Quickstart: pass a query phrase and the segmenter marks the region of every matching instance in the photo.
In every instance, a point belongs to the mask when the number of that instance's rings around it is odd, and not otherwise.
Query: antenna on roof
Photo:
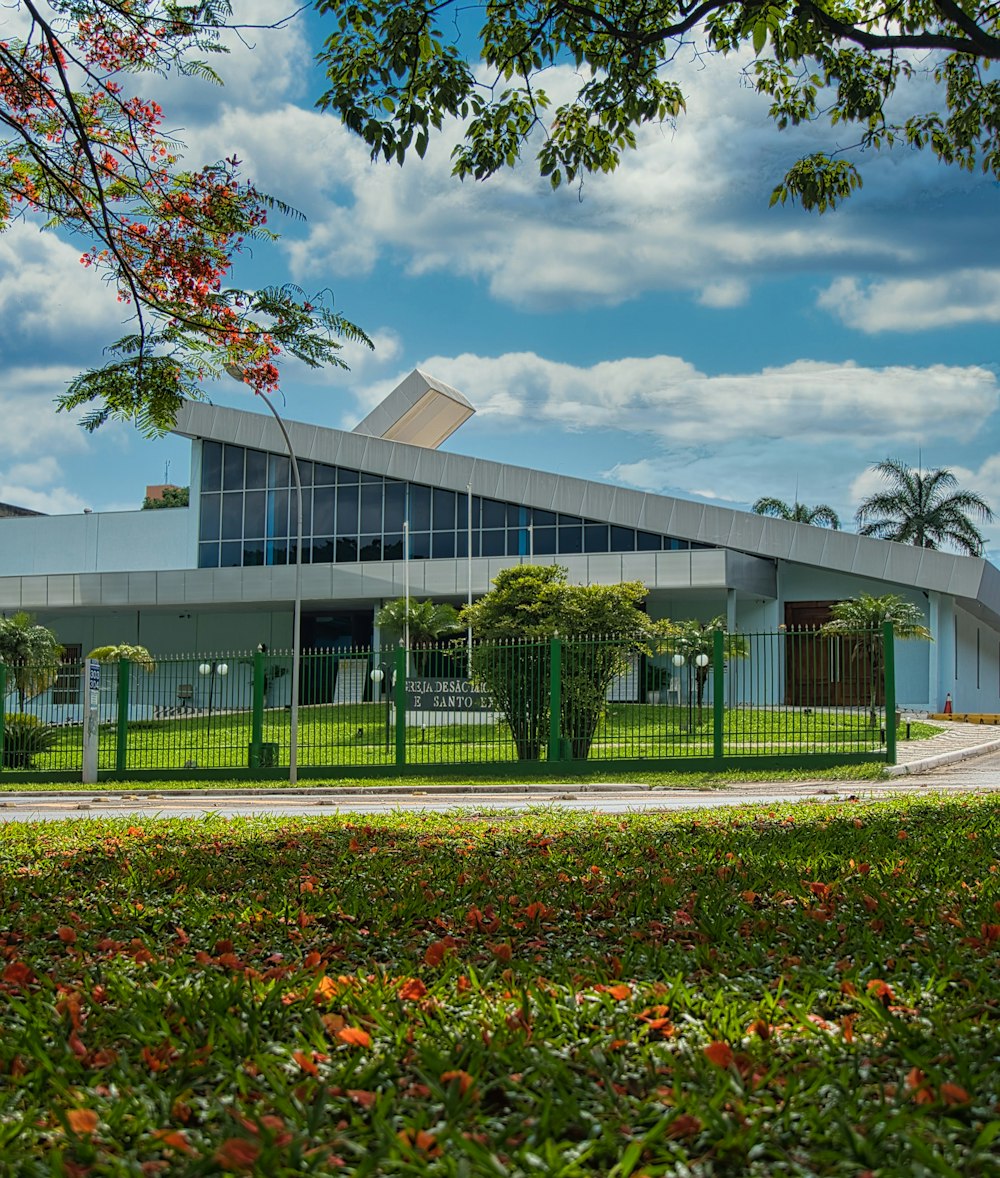
[[[165,484],[169,483],[169,475],[170,461],[169,459],[165,461],[164,480]]]

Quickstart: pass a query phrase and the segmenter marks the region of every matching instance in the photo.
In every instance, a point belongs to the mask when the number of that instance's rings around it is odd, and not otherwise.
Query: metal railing
[[[892,636],[888,631],[833,639],[806,630],[708,636],[701,650],[663,640],[642,651],[600,638],[466,644],[411,648],[307,650],[301,654],[298,765],[307,773],[379,774],[464,767],[621,765],[715,766],[774,761],[782,764],[895,759],[895,716]],[[127,662],[102,666],[99,696],[98,772],[103,776],[279,776],[288,763],[291,653],[219,653],[156,658],[153,671]],[[84,665],[64,664],[52,685],[30,697],[22,685],[40,681],[17,666],[0,667],[0,772],[57,778],[80,774],[83,754]]]

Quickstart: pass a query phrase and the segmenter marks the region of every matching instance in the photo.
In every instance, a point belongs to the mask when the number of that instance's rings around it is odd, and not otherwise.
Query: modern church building
[[[499,570],[514,563],[559,563],[575,583],[643,582],[651,616],[680,619],[725,616],[730,630],[748,633],[817,626],[827,619],[831,603],[860,593],[897,593],[921,608],[935,641],[897,644],[897,699],[909,709],[939,711],[950,692],[956,711],[1000,712],[1000,572],[985,560],[913,547],[442,451],[440,446],[475,410],[460,393],[416,370],[352,432],[287,421],[303,487],[302,647],[342,649],[380,643],[374,619],[381,604],[405,594],[459,604],[484,593]],[[187,402],[177,420],[175,432],[191,439],[190,507],[164,510],[49,516],[4,514],[0,521],[0,613],[28,610],[56,632],[70,660],[99,645],[127,642],[145,646],[157,656],[290,648],[295,579],[296,494],[288,452],[278,423],[269,415]],[[784,704],[809,706],[821,678],[824,700],[840,671],[817,636],[807,673],[795,666],[776,667]]]

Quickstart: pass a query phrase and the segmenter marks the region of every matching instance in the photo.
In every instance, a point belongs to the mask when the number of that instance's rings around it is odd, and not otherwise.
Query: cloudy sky
[[[350,351],[351,372],[312,373],[290,364],[282,374],[286,416],[349,429],[415,365],[459,388],[479,410],[447,448],[506,461],[744,508],[761,495],[832,505],[848,523],[860,499],[878,486],[869,467],[888,455],[928,467],[946,466],[1000,509],[998,398],[1000,263],[997,184],[904,149],[863,159],[864,189],[842,209],[822,216],[768,204],[769,192],[798,155],[840,142],[829,128],[777,132],[766,118],[766,102],[741,85],[738,60],[681,63],[689,110],[675,125],[647,131],[617,172],[553,194],[530,165],[480,184],[451,178],[447,137],[403,167],[371,163],[365,146],[314,107],[323,79],[313,60],[323,22],[301,16],[279,32],[258,32],[219,63],[224,89],[191,79],[160,83],[157,94],[193,165],[236,153],[260,187],[302,210],[307,222],[276,225],[283,238],[241,262],[234,281],[245,286],[285,280],[333,292],[338,310],[365,328],[377,344],[373,354]],[[78,265],[79,247],[20,222],[0,238],[0,499],[52,513],[137,508],[148,482],[187,482],[188,446],[177,438],[151,442],[118,425],[87,437],[51,400],[119,334],[121,308],[92,272]],[[218,403],[253,408],[248,392],[230,381],[207,390]],[[247,20],[274,15],[274,0],[237,0],[236,12]],[[573,82],[555,69],[546,86],[554,94]],[[989,532],[992,549],[1000,554],[1000,524]],[[0,37],[11,14],[0,7]]]

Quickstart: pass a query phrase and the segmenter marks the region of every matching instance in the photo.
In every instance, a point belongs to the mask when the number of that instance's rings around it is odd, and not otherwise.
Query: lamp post
[[[293,618],[292,663],[292,680],[290,694],[289,767],[289,785],[297,784],[298,752],[298,720],[300,689],[301,594],[301,580],[303,533],[303,507],[302,488],[298,463],[284,422],[267,395],[256,389],[254,394],[261,398],[273,416],[283,437],[290,461],[296,493],[296,543]],[[243,371],[233,365],[226,365],[226,373],[240,383],[245,383]]]
[[[216,676],[225,677],[229,670],[228,664],[214,660],[210,663],[204,662],[199,665],[199,674],[209,679],[208,701],[208,719],[210,724],[213,708],[214,685]]]
[[[693,729],[693,692],[697,680],[709,664],[710,658],[708,654],[702,651],[692,656],[687,656],[679,651],[672,656],[672,664],[679,669],[684,667],[685,663],[689,663],[687,674],[687,687],[688,715],[687,730],[689,734]],[[700,700],[699,702],[699,723],[700,721]]]
[[[388,754],[390,745],[390,682],[386,674],[385,664],[381,664],[370,672],[370,676],[373,686],[373,694],[383,690],[385,703],[385,727],[384,736],[386,753]]]

